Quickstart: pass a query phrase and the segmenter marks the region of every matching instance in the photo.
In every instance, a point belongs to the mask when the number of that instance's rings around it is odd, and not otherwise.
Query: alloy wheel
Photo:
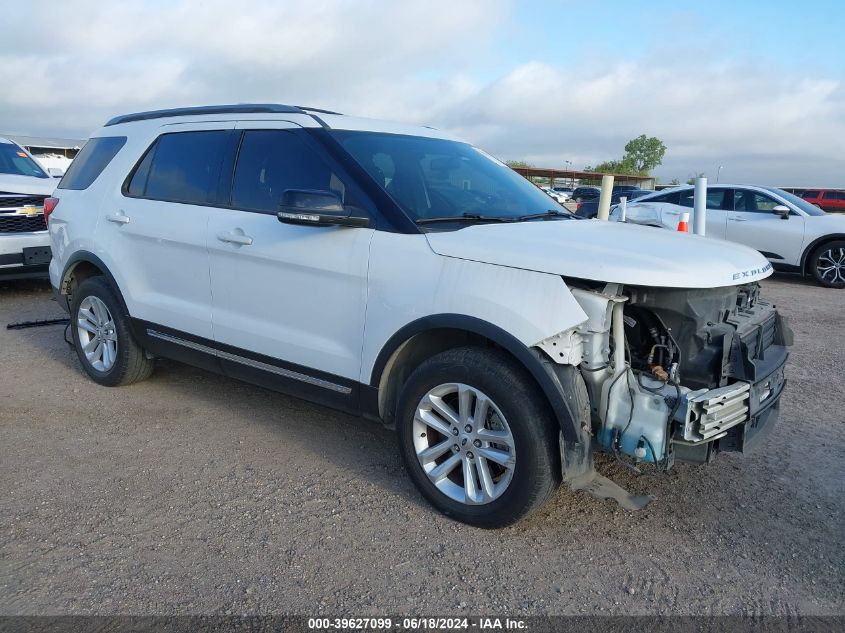
[[[845,283],[845,248],[839,247],[837,248],[829,248],[820,254],[816,262],[816,270],[820,279],[833,284]]]
[[[501,497],[513,479],[516,456],[514,440],[506,419],[495,403],[484,392],[462,383],[446,383],[433,388],[423,396],[416,408],[412,431],[415,451],[419,463],[430,480],[443,494],[456,501],[470,505],[483,505]]]
[[[112,316],[105,303],[96,296],[90,295],[83,299],[79,305],[76,321],[79,344],[89,364],[95,369],[102,372],[109,371],[116,361],[118,345],[116,329]]]

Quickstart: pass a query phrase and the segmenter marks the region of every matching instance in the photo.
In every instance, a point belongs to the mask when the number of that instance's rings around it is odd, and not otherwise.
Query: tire
[[[489,349],[465,347],[445,351],[423,362],[409,377],[401,392],[396,426],[400,453],[410,477],[425,498],[442,513],[459,521],[484,528],[498,528],[514,523],[539,507],[553,494],[561,479],[557,424],[542,393],[525,371],[504,353]],[[472,428],[479,408],[487,399],[484,428]],[[461,411],[459,394],[464,394],[466,406]],[[442,413],[446,404],[453,421],[449,424],[450,415]],[[467,468],[473,483],[467,486]],[[417,454],[432,448],[423,458]],[[423,461],[433,455],[432,459],[424,466]],[[449,461],[452,465],[443,477]],[[476,503],[467,502],[472,495]]]
[[[845,288],[845,240],[834,240],[821,245],[814,250],[808,261],[809,271],[821,286],[840,289]]]
[[[115,291],[103,277],[97,276],[85,280],[74,292],[71,305],[71,330],[75,349],[83,369],[98,384],[111,387],[127,385],[147,378],[152,372],[154,365],[134,338],[129,327],[129,320]]]

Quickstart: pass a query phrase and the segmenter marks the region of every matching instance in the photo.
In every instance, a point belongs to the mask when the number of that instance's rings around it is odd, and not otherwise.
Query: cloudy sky
[[[693,2],[673,1],[579,3],[493,0],[307,0],[183,0],[42,2],[29,0],[4,5],[0,31],[0,131],[84,138],[114,114],[172,106],[242,102],[280,102],[322,107],[352,114],[427,124],[449,130],[504,159],[522,159],[541,166],[578,168],[620,156],[626,140],[643,133],[661,138],[669,149],[658,174],[665,182],[701,171],[712,177],[722,164],[722,181],[788,185],[845,186],[845,3],[839,1]]]

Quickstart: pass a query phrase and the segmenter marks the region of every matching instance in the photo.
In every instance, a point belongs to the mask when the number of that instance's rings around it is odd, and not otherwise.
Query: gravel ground
[[[654,493],[658,500],[637,514],[563,488],[540,512],[508,530],[484,531],[452,522],[432,510],[415,491],[401,468],[393,434],[378,425],[179,364],[161,361],[152,379],[127,388],[107,389],[87,380],[57,326],[0,333],[0,614],[198,614],[202,613],[387,614],[686,614],[815,615],[845,613],[845,459],[842,436],[845,426],[843,292],[825,290],[797,277],[781,276],[765,282],[764,293],[789,316],[796,335],[781,421],[760,452],[745,456],[724,453],[709,467],[678,466],[668,476],[635,478],[600,459],[600,470],[633,491]],[[62,315],[43,283],[0,283],[0,323]]]

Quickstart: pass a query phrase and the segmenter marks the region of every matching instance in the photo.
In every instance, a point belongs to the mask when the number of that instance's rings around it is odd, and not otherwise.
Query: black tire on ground
[[[821,245],[812,252],[808,261],[808,270],[819,284],[826,287],[840,289],[845,288],[845,240],[835,240]],[[834,266],[838,263],[843,267],[827,271],[827,279],[819,269]],[[834,274],[838,272],[838,277]]]
[[[71,329],[75,349],[83,369],[94,381],[102,385],[111,387],[127,385],[148,378],[154,369],[154,361],[148,357],[133,336],[129,326],[129,319],[124,313],[121,302],[116,293],[105,278],[98,276],[86,279],[73,293],[70,313]],[[105,305],[111,315],[117,339],[117,349],[116,358],[112,366],[106,371],[95,368],[88,360],[82,348],[77,325],[80,305],[87,296],[99,298]]]
[[[396,425],[400,453],[411,479],[426,499],[441,512],[457,520],[483,528],[498,528],[514,523],[539,507],[551,497],[561,480],[558,434],[559,428],[544,396],[527,372],[505,353],[492,349],[465,347],[445,351],[423,362],[410,376],[404,386],[400,398]],[[512,434],[516,458],[511,481],[500,497],[481,505],[471,505],[454,500],[439,490],[428,477],[419,461],[414,447],[413,424],[418,404],[430,390],[446,383],[462,383],[480,391],[492,400],[505,418]]]

